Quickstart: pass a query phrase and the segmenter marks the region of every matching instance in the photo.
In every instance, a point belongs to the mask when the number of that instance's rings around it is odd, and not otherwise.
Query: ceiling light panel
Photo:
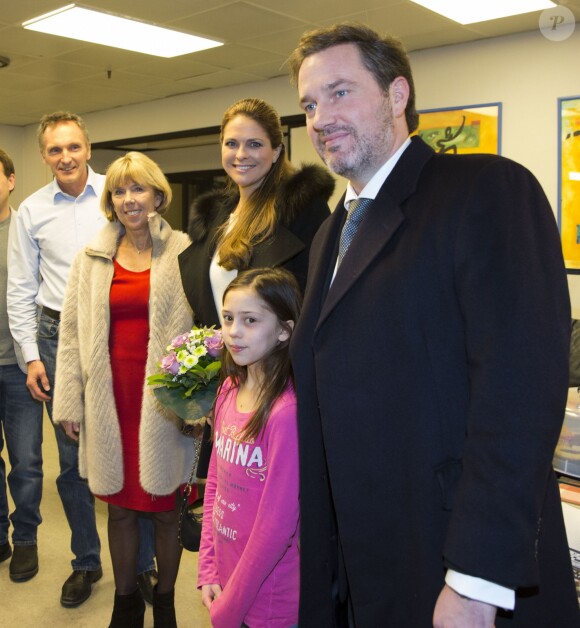
[[[549,0],[481,0],[477,1],[465,0],[412,0],[413,2],[463,25],[538,11],[557,7],[555,3]]]
[[[132,51],[167,58],[183,55],[223,45],[221,42],[177,31],[129,18],[101,12],[74,4],[70,4],[55,11],[24,22],[22,26],[26,29]]]

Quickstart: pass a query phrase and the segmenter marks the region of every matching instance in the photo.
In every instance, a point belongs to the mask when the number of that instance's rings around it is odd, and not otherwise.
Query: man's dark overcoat
[[[301,496],[301,628],[335,626],[332,591],[342,596],[348,582],[357,628],[428,627],[447,567],[519,590],[512,618],[498,617],[497,626],[578,627],[578,611],[557,486],[550,463],[565,412],[570,340],[570,304],[557,227],[549,203],[535,178],[519,164],[494,156],[437,155],[416,137],[402,156],[372,204],[330,288],[344,212],[341,206],[322,226],[313,242],[305,303],[292,343],[299,409]]]

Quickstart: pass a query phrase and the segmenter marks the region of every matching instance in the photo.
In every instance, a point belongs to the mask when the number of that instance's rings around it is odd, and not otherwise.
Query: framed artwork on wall
[[[559,151],[558,160],[558,221],[560,229],[563,253],[566,267],[569,273],[580,274],[580,96],[558,98],[558,147]]]
[[[416,133],[438,153],[464,154],[477,153],[501,154],[501,103],[488,103],[484,104],[419,111],[419,127]]]

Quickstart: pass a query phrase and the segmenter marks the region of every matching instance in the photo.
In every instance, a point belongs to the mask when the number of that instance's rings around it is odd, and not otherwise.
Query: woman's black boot
[[[115,591],[114,606],[109,628],[143,628],[144,624],[145,603],[138,588],[136,591],[127,595],[120,595]]]
[[[168,593],[159,594],[157,591],[157,586],[155,586],[153,593],[153,608],[154,628],[177,628],[174,600],[174,589],[171,589]]]

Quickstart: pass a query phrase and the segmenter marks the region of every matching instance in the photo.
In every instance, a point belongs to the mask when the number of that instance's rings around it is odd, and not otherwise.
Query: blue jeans
[[[0,544],[8,542],[9,520],[13,523],[12,540],[14,545],[34,545],[37,541],[37,527],[41,522],[40,507],[43,480],[42,461],[42,404],[32,398],[26,386],[26,376],[17,365],[0,365],[0,454],[3,450],[5,442],[11,469],[6,479],[6,464],[0,455]],[[6,480],[15,506],[14,512],[9,516]]]
[[[94,503],[94,497],[89,490],[88,483],[80,477],[78,467],[78,444],[68,437],[61,426],[53,424],[59,455],[60,473],[56,481],[58,490],[72,534],[71,549],[75,556],[72,562],[73,570],[97,570],[100,565],[100,542],[96,527]],[[38,349],[53,393],[54,387],[59,321],[41,313],[38,326]],[[140,518],[140,547],[138,561],[138,574],[154,568],[153,521]],[[46,407],[52,422],[52,402],[46,402]]]

